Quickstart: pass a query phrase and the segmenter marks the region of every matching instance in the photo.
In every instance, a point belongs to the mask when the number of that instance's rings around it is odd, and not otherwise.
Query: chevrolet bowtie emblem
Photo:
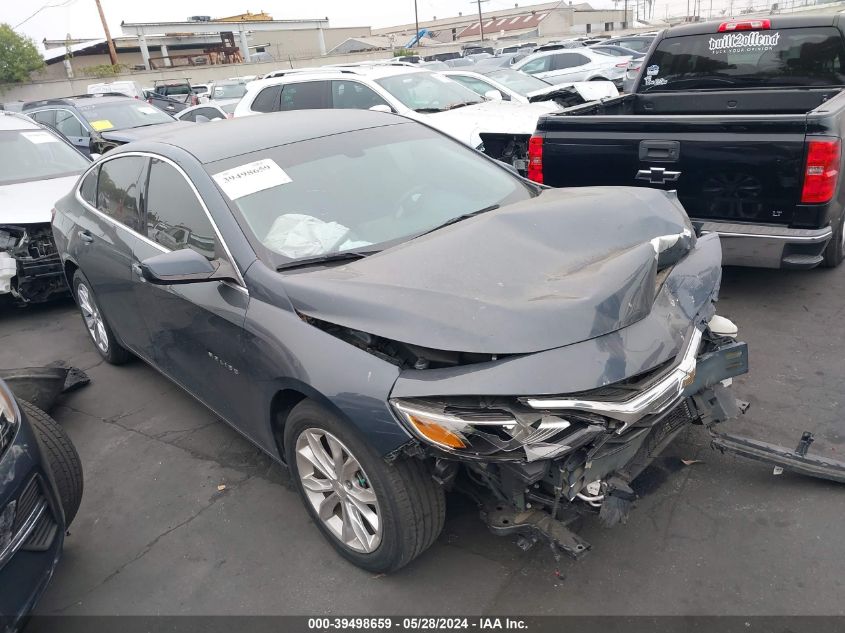
[[[678,171],[668,171],[664,168],[658,167],[652,167],[646,170],[639,170],[636,175],[636,179],[646,181],[650,184],[664,184],[677,181],[682,172]]]

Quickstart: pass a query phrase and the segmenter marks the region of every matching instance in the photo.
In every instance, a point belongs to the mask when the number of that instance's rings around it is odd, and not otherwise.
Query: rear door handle
[[[81,241],[87,244],[91,244],[94,240],[93,235],[89,231],[85,230],[78,231],[78,236]]]

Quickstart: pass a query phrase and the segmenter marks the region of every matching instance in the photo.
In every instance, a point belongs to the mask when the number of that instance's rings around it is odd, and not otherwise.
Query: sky
[[[414,0],[362,0],[356,3],[345,0],[312,0],[297,3],[281,0],[149,0],[101,0],[113,38],[122,35],[119,22],[181,21],[192,15],[209,15],[219,17],[251,11],[265,11],[277,19],[318,18],[328,17],[332,26],[386,26],[414,22]],[[42,39],[63,39],[69,34],[75,38],[101,38],[103,34],[94,0],[0,0],[0,23],[5,22],[31,38],[40,46]],[[417,0],[420,20],[477,12],[477,5],[469,0]],[[683,15],[687,0],[656,0],[655,17],[668,15]],[[525,7],[541,0],[488,0],[481,5],[484,11],[511,8],[516,2]],[[735,7],[746,7],[753,1],[757,7],[768,0],[711,0],[715,11],[733,1]],[[609,8],[614,6],[613,0],[587,0],[596,8]],[[701,0],[704,15],[708,12],[710,0]],[[617,0],[620,9],[623,0]],[[635,0],[628,0],[631,6]]]

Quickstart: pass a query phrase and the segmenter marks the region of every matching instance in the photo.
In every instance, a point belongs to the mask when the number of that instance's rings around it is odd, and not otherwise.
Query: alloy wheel
[[[305,428],[296,440],[296,455],[297,471],[307,499],[327,529],[348,548],[357,552],[370,553],[377,549],[382,539],[382,521],[377,497],[366,474],[357,459],[345,445],[331,433],[319,428]]]
[[[104,321],[90,291],[84,283],[79,283],[77,287],[77,298],[86,326],[93,341],[103,354],[107,354],[109,350],[109,343]]]

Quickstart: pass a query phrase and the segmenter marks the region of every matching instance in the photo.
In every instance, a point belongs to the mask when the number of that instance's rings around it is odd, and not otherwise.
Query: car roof
[[[423,68],[416,68],[412,65],[404,66],[381,64],[375,64],[371,66],[365,65],[335,66],[326,67],[290,72],[283,76],[257,80],[250,82],[250,87],[276,85],[296,81],[315,79],[348,79],[350,75],[358,76],[375,80],[386,77],[410,73],[431,72]]]
[[[142,142],[146,149],[156,149],[166,155],[168,146],[180,147],[191,154],[204,164],[273,147],[331,135],[364,129],[409,123],[408,119],[392,114],[367,110],[339,109],[335,110],[302,110],[272,113],[231,119],[214,127],[214,134],[209,134],[207,126],[200,124],[187,124],[183,127],[169,127],[166,131],[156,132],[153,126]],[[129,143],[113,150],[108,155],[114,155],[135,149],[135,143]]]
[[[34,130],[43,129],[39,125],[27,117],[13,112],[4,111],[0,111],[0,130],[4,131],[15,130]]]
[[[75,106],[93,102],[95,99],[97,103],[109,103],[135,100],[131,97],[116,93],[107,93],[109,94],[89,95],[77,95],[66,97],[31,101],[24,103],[23,108],[24,110],[54,105]]]

